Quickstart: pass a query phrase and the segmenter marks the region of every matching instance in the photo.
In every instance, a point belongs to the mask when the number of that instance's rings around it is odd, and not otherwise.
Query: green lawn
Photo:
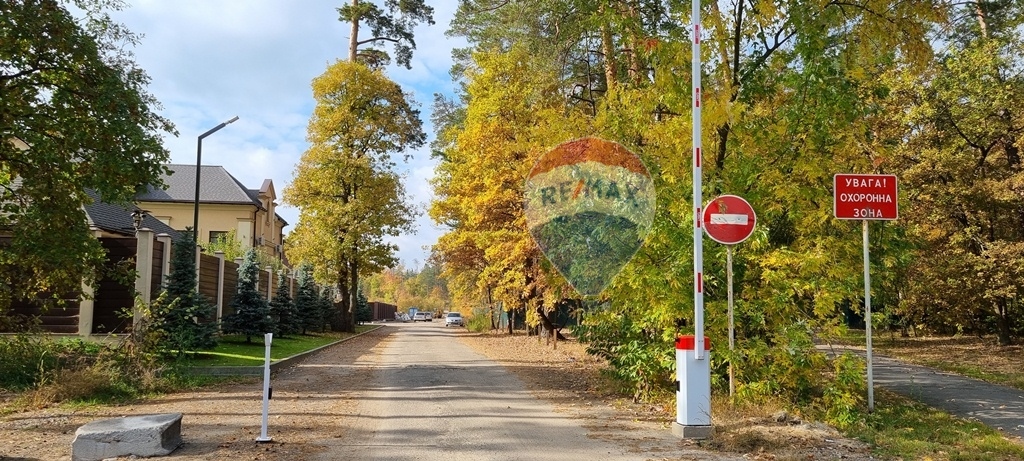
[[[263,337],[252,337],[252,343],[246,343],[246,337],[237,335],[226,335],[221,337],[217,346],[212,350],[195,352],[193,365],[202,367],[209,366],[259,366],[263,364],[265,359],[265,347],[263,343]],[[325,332],[302,335],[292,335],[284,338],[274,337],[271,346],[271,360],[275,361],[289,357],[330,344],[354,335],[350,333]],[[357,325],[356,334],[362,333],[380,327],[376,325]]]

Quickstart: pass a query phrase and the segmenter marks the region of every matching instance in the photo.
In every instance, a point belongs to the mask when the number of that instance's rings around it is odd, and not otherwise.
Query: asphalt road
[[[889,358],[875,356],[874,361],[874,372],[875,384],[945,411],[962,418],[974,419],[1000,431],[1010,437],[1024,439],[1024,391],[936,370],[926,367],[903,363]]]
[[[874,353],[873,358],[873,374],[875,387],[882,387],[949,413],[960,418],[976,420],[1002,432],[1006,437],[1024,440],[1024,391],[926,367],[906,363]],[[845,346],[818,346],[819,350],[831,354],[849,351],[865,357],[865,349]]]
[[[318,459],[333,460],[343,456],[348,459],[406,460],[442,459],[449,460],[627,460],[648,459],[644,454],[627,452],[622,446],[589,437],[582,423],[555,412],[552,405],[531,395],[521,381],[494,362],[475,352],[453,337],[466,331],[460,328],[446,328],[436,320],[428,323],[391,324],[388,328],[396,329],[382,351],[363,364],[373,375],[372,382],[361,391],[352,420],[353,430]]]

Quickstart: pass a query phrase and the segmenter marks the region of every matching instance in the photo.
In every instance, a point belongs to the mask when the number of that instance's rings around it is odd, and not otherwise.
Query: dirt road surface
[[[0,418],[0,460],[68,460],[76,428],[99,418],[127,415],[177,412],[184,413],[182,428],[183,444],[167,460],[428,460],[433,459],[456,460],[682,460],[777,459],[773,454],[722,453],[702,450],[696,443],[674,439],[664,421],[648,419],[599,403],[551,399],[565,392],[554,388],[538,389],[544,379],[521,380],[524,371],[535,378],[545,370],[531,365],[530,357],[507,358],[498,363],[481,352],[472,335],[460,328],[446,328],[439,322],[416,324],[392,324],[329,348],[274,376],[269,425],[270,443],[255,443],[261,428],[261,384],[259,380],[195,392],[178,393],[123,406],[96,407],[83,410],[57,408],[11,414]],[[834,433],[812,431],[795,440],[797,459],[869,459],[863,447],[837,440]]]

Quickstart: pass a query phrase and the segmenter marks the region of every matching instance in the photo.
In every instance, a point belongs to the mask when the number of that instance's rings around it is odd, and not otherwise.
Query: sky
[[[299,210],[280,203],[284,188],[291,183],[295,166],[308,145],[305,139],[307,123],[314,107],[310,83],[335,61],[346,58],[350,27],[338,20],[337,8],[346,0],[129,0],[126,9],[112,13],[112,17],[143,38],[133,49],[136,63],[152,78],[148,89],[163,106],[157,111],[174,123],[179,136],[165,136],[164,145],[170,152],[172,163],[196,164],[197,136],[237,115],[240,119],[202,140],[202,165],[221,165],[248,188],[259,188],[265,179],[272,179],[279,201],[278,213],[289,223],[284,232],[290,232],[298,222]],[[444,37],[457,3],[453,0],[433,1],[435,25],[420,25],[415,32],[416,45],[410,70],[392,64],[387,71],[388,76],[402,86],[419,106],[429,142],[434,136],[429,114],[434,92],[451,96],[455,88],[449,73],[452,64],[451,49],[465,43]],[[397,256],[406,268],[421,268],[441,231],[424,212],[433,195],[428,182],[433,175],[435,163],[430,157],[428,143],[397,169],[404,175],[406,191],[419,211],[415,232],[392,240],[400,247]]]

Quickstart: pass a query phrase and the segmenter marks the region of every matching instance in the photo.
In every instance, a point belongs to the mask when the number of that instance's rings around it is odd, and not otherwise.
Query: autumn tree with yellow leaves
[[[307,131],[310,146],[297,165],[293,181],[284,191],[285,202],[300,209],[299,222],[290,237],[287,250],[290,261],[311,263],[317,280],[335,286],[340,299],[338,317],[331,322],[344,331],[354,331],[353,301],[361,272],[375,272],[395,264],[396,246],[385,241],[386,237],[398,235],[411,229],[413,210],[409,207],[401,178],[394,171],[394,157],[425,142],[418,110],[414,109],[403,90],[379,70],[372,70],[361,64],[349,61],[338,61],[313,82],[313,93],[317,103]]]
[[[470,47],[458,51],[455,71],[464,89],[457,100],[435,100],[439,165],[431,217],[449,229],[434,249],[455,298],[478,304],[500,299],[507,305],[573,305],[581,325],[574,331],[593,353],[606,357],[618,377],[633,386],[640,399],[672,384],[674,336],[693,330],[691,162],[691,28],[689,3],[636,0],[575,1],[571,0],[521,1],[473,0],[460,3],[451,31],[468,39]],[[841,333],[843,309],[859,310],[862,284],[859,226],[832,218],[832,176],[837,173],[902,173],[898,157],[907,134],[896,127],[898,115],[907,113],[913,100],[893,101],[887,77],[900,72],[921,72],[932,63],[934,38],[958,8],[944,1],[769,2],[738,0],[703,3],[703,68],[704,197],[727,193],[745,196],[759,214],[756,235],[736,249],[737,349],[717,348],[712,356],[716,383],[721,384],[725,363],[736,365],[739,395],[752,399],[779,396],[802,402],[824,393],[841,418],[854,410],[857,395],[853,387],[839,389],[821,373],[833,365],[814,350],[814,341]],[[522,184],[534,161],[553,146],[584,135],[613,139],[639,155],[652,174],[658,194],[657,215],[643,247],[599,298],[583,300],[570,291],[530,240],[522,218]],[[878,297],[895,313],[915,255],[914,220],[872,224],[872,277]],[[705,326],[715,345],[726,343],[725,248],[719,245],[705,245]]]

